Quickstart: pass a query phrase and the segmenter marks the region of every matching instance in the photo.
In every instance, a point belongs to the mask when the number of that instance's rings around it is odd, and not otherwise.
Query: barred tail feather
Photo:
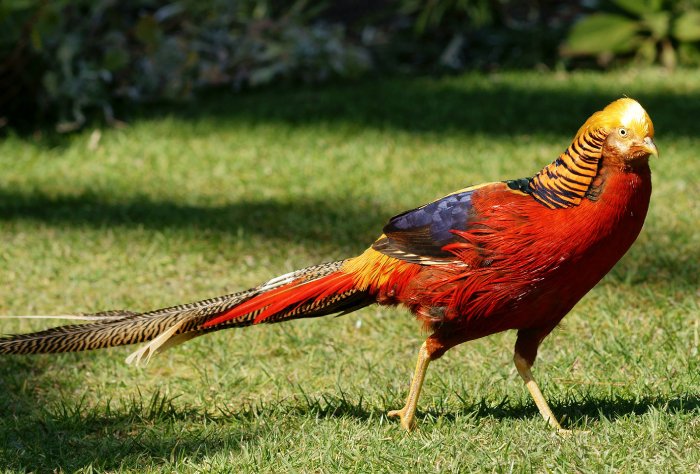
[[[0,337],[0,354],[21,354],[75,352],[145,342],[149,343],[126,358],[128,363],[138,364],[147,362],[154,354],[203,334],[226,328],[247,326],[263,322],[270,323],[299,318],[320,316],[335,313],[353,311],[373,302],[365,292],[355,289],[350,276],[339,271],[345,261],[339,261],[305,268],[273,279],[255,288],[238,293],[143,313],[124,311],[112,311],[76,316],[91,323],[66,325],[32,333]]]

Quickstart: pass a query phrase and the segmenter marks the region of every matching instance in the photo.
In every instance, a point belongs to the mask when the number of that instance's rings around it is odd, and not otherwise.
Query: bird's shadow
[[[115,203],[89,191],[69,196],[47,193],[37,190],[28,192],[0,187],[0,221],[32,220],[62,227],[115,228],[143,228],[155,231],[170,229],[181,232],[196,231],[198,236],[206,230],[206,238],[213,239],[226,236],[236,236],[241,232],[272,240],[278,240],[310,246],[319,242],[334,242],[338,247],[362,245],[371,242],[382,222],[391,214],[365,202],[354,202],[350,205],[328,199],[308,199],[285,202],[271,199],[247,200],[221,205],[197,205],[159,200],[143,196],[129,196]],[[348,223],[352,223],[353,233],[348,233]]]

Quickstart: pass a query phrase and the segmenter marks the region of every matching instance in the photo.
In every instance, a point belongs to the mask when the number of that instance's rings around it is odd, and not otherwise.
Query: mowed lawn
[[[123,363],[133,347],[78,354],[0,358],[0,467],[9,472],[176,472],[550,472],[595,471],[698,472],[700,459],[700,72],[649,71],[606,73],[510,73],[443,78],[387,79],[315,87],[287,88],[238,94],[219,92],[185,105],[145,108],[125,117],[128,127],[87,131],[68,137],[11,135],[0,142],[0,315],[60,314],[122,308],[147,310],[237,291],[300,267],[355,255],[372,243],[388,217],[474,183],[529,176],[558,156],[589,114],[624,95],[639,99],[654,120],[661,157],[652,161],[654,188],[650,212],[640,239],[620,263],[574,310],[544,343],[534,372],[554,411],[575,434],[566,438],[554,435],[538,413],[512,364],[513,332],[461,345],[430,366],[419,407],[417,432],[407,433],[384,413],[402,407],[418,349],[425,335],[407,311],[371,307],[349,315],[220,332],[190,341],[135,369]],[[11,333],[47,327],[57,322],[0,320],[0,332]]]

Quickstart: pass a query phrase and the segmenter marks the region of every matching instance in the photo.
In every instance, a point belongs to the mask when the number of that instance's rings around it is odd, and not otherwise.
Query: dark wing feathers
[[[482,186],[477,186],[459,191],[423,206],[403,213],[393,217],[383,229],[384,235],[374,243],[373,249],[390,256],[414,263],[427,264],[447,264],[455,261],[455,256],[450,252],[443,250],[444,246],[454,242],[459,238],[451,231],[456,230],[467,230],[472,213],[472,197],[474,192]]]

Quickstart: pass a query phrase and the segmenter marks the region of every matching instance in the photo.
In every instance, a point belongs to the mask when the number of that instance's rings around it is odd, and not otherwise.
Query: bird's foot
[[[389,418],[400,417],[400,421],[401,425],[405,430],[410,431],[415,428],[415,421],[413,416],[407,416],[406,409],[405,407],[399,410],[393,410],[388,412],[387,415]]]
[[[587,430],[573,430],[561,428],[558,428],[556,431],[557,434],[565,438],[576,435],[584,434],[588,434],[591,432]]]
[[[574,430],[562,428],[562,427],[556,419],[552,418],[548,420],[552,427],[556,430],[556,434],[560,436],[565,438],[571,436],[581,434],[587,434],[590,432],[586,430]],[[562,422],[563,422],[567,415],[562,416]]]

